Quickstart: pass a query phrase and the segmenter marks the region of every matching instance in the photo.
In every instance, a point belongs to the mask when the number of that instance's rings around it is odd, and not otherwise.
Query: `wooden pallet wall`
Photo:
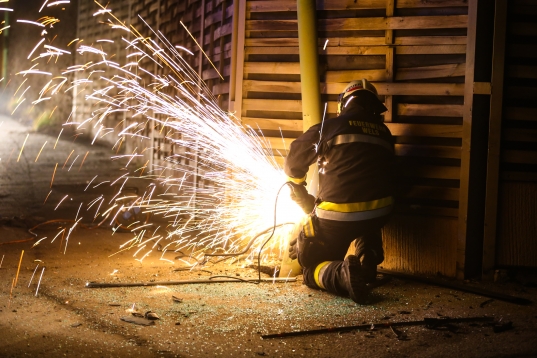
[[[537,19],[537,2],[524,0],[509,0],[508,5],[505,71],[501,144],[498,228],[498,235],[496,251],[496,263],[501,266],[526,266],[537,267],[537,196]]]
[[[108,54],[115,54],[116,58],[124,59],[126,55],[125,45],[121,38],[124,34],[107,26],[100,23],[98,19],[94,15],[100,8],[96,5],[94,1],[86,0],[80,0],[78,3],[78,16],[77,37],[81,40],[80,45],[92,46],[101,50]],[[93,81],[86,84],[75,89],[76,93],[73,100],[74,114],[75,121],[82,122],[91,117],[94,112],[97,108],[94,101],[86,101],[85,97],[106,86],[105,82],[100,80],[98,76],[94,74],[89,79]],[[129,11],[131,0],[118,0],[110,4],[109,7],[118,18],[129,23],[130,17]],[[85,64],[91,61],[96,62],[101,61],[103,58],[96,54],[88,53],[81,54],[77,52],[75,56],[75,64]],[[109,115],[104,125],[107,127],[114,127],[125,118],[124,113],[119,112],[115,114]],[[100,128],[94,128],[92,124],[85,128],[84,134],[93,138],[98,132]],[[88,78],[88,72],[75,72],[75,80],[83,80]],[[103,140],[113,144],[117,139],[109,135],[102,138]],[[106,74],[111,77],[115,74],[110,69]],[[110,96],[115,93],[109,92]]]
[[[435,2],[410,1],[385,1],[360,1],[334,0],[317,2],[322,103],[326,105],[326,119],[335,116],[337,96],[351,80],[366,78],[374,83],[390,111],[386,115],[386,122],[397,139],[396,149],[405,186],[405,193],[399,202],[399,210],[403,212],[424,212],[457,217],[458,186],[460,161],[466,41],[467,2],[458,0]],[[261,128],[267,137],[278,162],[283,162],[289,143],[302,132],[296,3],[285,1],[246,1],[244,68],[242,83],[242,102],[235,105],[245,125]],[[280,137],[280,129],[285,138],[283,142]]]
[[[415,0],[372,0],[366,1],[338,0],[318,1],[317,4],[321,99],[326,108],[326,119],[335,117],[337,96],[351,80],[365,78],[374,83],[382,99],[389,109],[385,116],[385,121],[395,137],[401,188],[397,203],[398,217],[385,229],[386,267],[455,276],[457,231],[452,229],[457,217],[460,192],[464,92],[468,13],[468,2],[463,0],[425,1]],[[239,16],[244,18],[244,58],[242,75],[237,76],[237,93],[242,95],[235,99],[234,107],[245,125],[261,129],[271,145],[266,151],[282,165],[290,144],[302,131],[301,95],[296,2],[249,0]],[[400,226],[407,221],[428,220],[430,231],[414,232],[410,226]],[[418,254],[425,245],[434,253],[425,256]],[[406,250],[402,250],[401,242],[407,242]]]
[[[186,47],[192,55],[185,51],[177,50],[206,83],[221,108],[227,110],[229,101],[229,89],[233,4],[231,0],[115,0],[108,5],[114,15],[127,24],[132,26],[144,36],[150,35],[151,29],[160,31],[172,45]],[[181,158],[179,165],[195,165],[196,155],[187,148],[179,148],[165,137],[179,138],[182,134],[162,132],[158,126],[147,125],[143,134],[151,138],[152,143],[142,143],[138,140],[127,140],[123,149],[127,153],[144,148],[153,148],[153,150],[145,150],[143,161],[147,165],[165,167],[171,165],[164,159],[179,153]],[[78,36],[88,44],[94,44],[101,39],[113,40],[114,44],[99,41],[99,45],[106,53],[115,53],[119,61],[125,61],[127,53],[124,42],[120,40],[124,33],[99,24],[93,15],[99,8],[92,0],[79,0],[79,13]],[[93,110],[92,103],[79,96],[75,101],[77,119],[82,120],[90,116]],[[146,57],[141,59],[140,66],[158,75],[165,75],[171,73],[166,67],[162,68]],[[132,113],[108,117],[108,123],[114,126],[125,118],[124,127],[129,126]],[[77,55],[77,63],[87,63],[94,54]],[[151,76],[139,70],[138,74],[145,85],[151,83]],[[88,85],[83,91],[88,94],[103,85],[96,82]],[[80,73],[79,78],[85,76]]]
[[[188,51],[177,49],[179,53],[205,83],[217,103],[223,110],[227,110],[229,101],[229,90],[233,4],[231,0],[138,0],[132,9],[133,24],[142,34],[148,33],[148,29],[137,16],[141,17],[155,30],[159,30],[172,45],[185,47]],[[164,131],[158,125],[151,129],[151,134],[153,138],[153,154],[151,160],[151,166],[155,173],[164,171],[172,165],[167,159],[174,155],[173,166],[179,165],[197,169],[189,171],[194,173],[203,170],[199,165],[195,151],[192,146],[182,147],[172,143],[168,138],[181,139],[184,134],[175,132]],[[158,75],[167,75],[171,72],[166,66],[150,65],[148,60],[142,64]],[[207,188],[213,184],[193,176],[190,180],[196,181],[196,186]],[[145,74],[143,78],[149,81],[149,76]]]

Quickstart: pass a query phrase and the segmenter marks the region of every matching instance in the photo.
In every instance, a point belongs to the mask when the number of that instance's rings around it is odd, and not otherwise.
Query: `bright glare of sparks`
[[[110,10],[102,7],[94,16],[110,17],[107,23],[112,28],[131,32],[130,40],[123,39],[130,55],[125,56],[123,64],[116,54],[109,54],[102,49],[77,43],[76,52],[92,57],[86,64],[71,66],[68,71],[85,72],[84,78],[72,81],[68,86],[85,88],[88,83],[100,81],[103,85],[92,93],[84,92],[85,100],[94,102],[96,107],[90,118],[74,118],[64,125],[75,125],[77,132],[86,131],[94,134],[93,140],[115,134],[119,138],[116,143],[118,152],[124,140],[130,138],[142,143],[131,152],[115,155],[112,159],[126,162],[125,167],[148,150],[153,153],[151,141],[144,130],[148,127],[163,135],[176,149],[165,158],[165,162],[128,171],[112,183],[125,188],[128,180],[141,177],[148,180],[149,186],[134,200],[118,193],[100,215],[113,224],[137,208],[145,215],[151,215],[167,221],[166,232],[157,236],[164,247],[162,251],[187,249],[211,252],[223,248],[229,252],[241,252],[253,238],[263,231],[268,232],[257,238],[250,253],[256,256],[275,223],[279,225],[269,247],[282,251],[285,239],[293,228],[290,224],[299,222],[304,215],[298,206],[290,200],[287,186],[282,187],[287,178],[278,164],[268,142],[253,129],[244,127],[234,115],[220,109],[211,91],[182,57],[178,49],[192,56],[192,52],[180,46],[174,46],[159,32],[152,31],[152,37],[141,36],[134,28],[129,28],[112,15]],[[147,244],[144,234],[153,230],[146,223],[136,221],[131,227],[135,236],[119,248],[123,249],[135,249],[136,260],[141,262],[156,249]],[[124,112],[133,120],[109,129],[104,119],[117,112]],[[55,55],[71,53],[45,44],[44,50]],[[133,56],[151,59],[151,64],[133,63],[128,60]],[[32,68],[19,74],[53,74]],[[101,197],[87,204],[86,211],[99,201],[98,213],[104,201]],[[146,75],[152,79],[149,83],[141,78]],[[56,86],[42,90],[42,95]],[[64,196],[54,210],[68,197]],[[158,74],[153,71],[156,67],[161,69]],[[112,42],[103,39],[96,42]],[[73,151],[64,163],[65,167]],[[97,176],[88,183],[87,189]],[[41,45],[41,41],[30,55]]]

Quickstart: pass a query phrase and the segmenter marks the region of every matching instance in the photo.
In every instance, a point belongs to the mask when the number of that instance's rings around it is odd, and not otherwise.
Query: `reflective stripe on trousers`
[[[325,261],[320,264],[315,268],[314,275],[314,279],[318,287],[325,289],[325,288],[322,282],[322,277],[324,272],[328,266],[328,265],[332,263],[332,261]]]

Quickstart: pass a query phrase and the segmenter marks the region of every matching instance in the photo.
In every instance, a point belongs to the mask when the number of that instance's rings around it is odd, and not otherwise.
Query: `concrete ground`
[[[78,226],[68,237],[56,234],[71,227],[80,202],[87,202],[95,193],[84,191],[88,181],[104,167],[103,179],[117,177],[122,168],[109,163],[108,148],[91,146],[64,137],[53,150],[55,138],[31,132],[18,163],[17,159],[28,130],[3,117],[0,129],[0,218],[0,357],[210,357],[214,356],[233,357],[528,357],[537,356],[537,309],[535,305],[519,305],[474,294],[395,278],[372,291],[369,305],[358,305],[350,300],[307,288],[299,276],[295,282],[175,284],[171,281],[208,279],[211,275],[224,275],[239,278],[257,278],[257,272],[250,261],[233,259],[188,269],[195,262],[178,252],[159,253],[157,249],[143,260],[132,250],[120,251],[120,245],[133,237],[127,233],[114,233],[104,225],[98,228]],[[534,273],[519,271],[494,283],[468,282],[464,284],[536,301],[537,279]],[[424,325],[389,328],[387,324],[448,317],[453,318],[490,317],[492,322],[479,321],[428,327]],[[352,325],[367,325],[358,330],[282,338],[262,339],[263,335]],[[96,288],[86,288],[88,282],[111,283],[160,282],[158,286]],[[133,311],[142,315],[150,311],[160,317],[146,326],[124,321],[133,319]],[[28,232],[29,228],[50,219],[65,219],[35,228],[35,237]],[[51,193],[50,183],[55,163],[59,163]],[[46,146],[36,163],[35,157],[46,140]],[[86,162],[80,167],[82,156],[89,152]],[[65,195],[69,195],[55,211],[54,208]],[[63,164],[74,149],[64,169]],[[72,164],[75,155],[81,156]]]

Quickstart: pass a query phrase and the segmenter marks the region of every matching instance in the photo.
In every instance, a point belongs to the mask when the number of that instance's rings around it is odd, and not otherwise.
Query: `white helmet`
[[[338,103],[337,114],[340,115],[341,111],[345,106],[347,101],[343,99],[353,96],[357,95],[357,92],[362,91],[366,91],[370,92],[375,95],[378,101],[378,94],[376,88],[366,79],[362,79],[360,80],[355,80],[350,82],[346,87],[343,92],[339,94],[337,102]],[[378,109],[380,114],[388,109],[379,101],[380,105]]]

